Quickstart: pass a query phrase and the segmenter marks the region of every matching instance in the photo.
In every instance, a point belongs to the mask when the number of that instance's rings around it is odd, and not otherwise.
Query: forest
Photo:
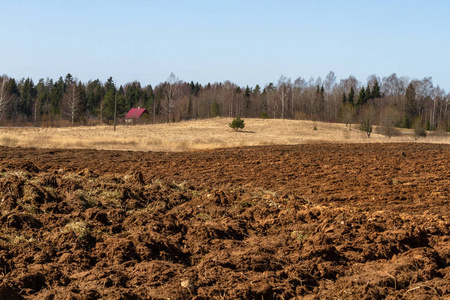
[[[431,77],[426,77],[421,80],[398,76],[394,73],[389,76],[381,78],[374,75],[369,76],[364,84],[352,76],[338,81],[334,72],[330,71],[325,79],[312,77],[308,80],[301,77],[293,80],[282,75],[277,82],[255,87],[242,87],[230,81],[203,85],[198,83],[182,81],[173,73],[163,82],[153,87],[151,85],[143,86],[137,81],[118,86],[111,77],[104,82],[98,79],[83,83],[69,73],[55,81],[51,79],[41,79],[36,83],[30,78],[15,79],[4,75],[0,77],[0,124],[4,126],[70,126],[108,124],[113,124],[115,107],[119,125],[131,107],[145,107],[151,116],[145,121],[152,123],[175,122],[192,119],[218,117],[235,117],[297,119],[331,122],[354,123],[370,116],[374,124],[406,128],[411,128],[420,122],[427,130],[450,131],[450,95],[438,86],[434,86]]]

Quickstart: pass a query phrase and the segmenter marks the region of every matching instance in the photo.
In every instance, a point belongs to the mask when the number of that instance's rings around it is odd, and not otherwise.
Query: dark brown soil
[[[333,299],[437,299],[450,298],[450,146],[421,144],[380,144],[338,145],[313,145],[259,147],[176,153],[153,153],[83,150],[49,150],[0,147],[0,299]]]

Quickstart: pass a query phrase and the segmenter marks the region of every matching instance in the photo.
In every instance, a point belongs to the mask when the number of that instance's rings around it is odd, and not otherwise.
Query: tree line
[[[120,120],[132,107],[143,107],[149,111],[151,123],[174,122],[182,120],[217,117],[217,116],[234,117],[303,119],[330,122],[342,122],[350,124],[365,116],[369,110],[375,124],[408,128],[412,128],[416,122],[422,122],[427,130],[438,130],[450,131],[450,95],[438,86],[433,85],[431,77],[426,77],[421,80],[398,76],[394,73],[389,76],[381,78],[371,74],[365,83],[360,82],[353,76],[337,81],[334,72],[330,72],[324,79],[320,77],[307,80],[301,77],[293,80],[282,75],[277,82],[255,87],[242,87],[229,81],[204,85],[198,83],[182,81],[172,73],[165,81],[153,87],[151,85],[143,86],[137,81],[117,86],[111,76],[104,83],[98,79],[83,83],[69,74],[54,81],[50,79],[41,79],[35,84],[31,78],[14,79],[4,75],[0,77],[0,122],[4,124],[67,125],[74,125],[113,122],[115,103],[117,110],[117,116]]]

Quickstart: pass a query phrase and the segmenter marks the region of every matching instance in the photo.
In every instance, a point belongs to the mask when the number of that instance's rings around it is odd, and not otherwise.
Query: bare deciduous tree
[[[401,113],[396,107],[392,106],[387,106],[382,112],[380,118],[380,133],[386,136],[390,137],[401,134],[400,133],[396,128],[397,125],[400,121],[402,116]]]
[[[288,101],[287,101],[290,96],[291,90],[291,80],[282,75],[279,80],[278,83],[278,91],[280,99],[281,105],[281,118],[284,119],[285,117],[286,105]]]
[[[347,79],[342,79],[340,80],[340,84],[343,88],[345,93],[347,94],[349,93],[351,88],[352,88],[356,91],[357,90],[359,90],[360,83],[354,76],[350,75]]]
[[[336,83],[336,76],[334,72],[332,71],[330,71],[328,75],[327,75],[325,80],[323,84],[325,89],[325,92],[328,94],[330,94],[332,91]]]
[[[171,73],[166,83],[165,82],[164,97],[163,108],[165,112],[168,116],[168,122],[170,123],[173,117],[173,113],[175,109],[178,105],[182,98],[182,92],[181,94],[182,84],[181,80],[172,73]]]
[[[371,105],[370,105],[363,107],[363,108],[360,114],[360,125],[359,129],[362,131],[366,132],[366,133],[369,139],[373,129],[373,127],[376,117],[376,109]]]
[[[75,119],[81,115],[82,111],[82,106],[81,99],[77,85],[77,81],[71,81],[67,87],[63,98],[62,109],[63,114],[70,119],[72,126],[73,126]]]
[[[340,116],[341,121],[345,123],[347,127],[349,124],[351,130],[351,125],[354,119],[356,114],[356,110],[351,104],[347,103],[341,107]]]
[[[9,78],[5,75],[4,75],[0,77],[0,120],[4,118],[11,102],[12,96],[9,94],[8,89],[8,84]]]

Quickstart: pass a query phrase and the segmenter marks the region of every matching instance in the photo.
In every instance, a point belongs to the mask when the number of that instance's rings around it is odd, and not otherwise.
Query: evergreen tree
[[[344,105],[347,101],[347,98],[345,93],[344,91],[342,98],[342,102]]]
[[[112,77],[110,77],[105,84],[105,93],[112,91],[114,92],[116,91],[116,87]]]
[[[9,94],[14,95],[18,97],[20,97],[20,92],[17,84],[14,78],[10,78],[8,82],[8,86],[7,89]]]
[[[257,96],[261,94],[261,90],[259,85],[257,84],[254,89],[253,92],[254,95]]]
[[[148,85],[144,90],[145,92],[145,96],[146,98],[145,107],[150,110],[149,111],[153,108],[154,98],[155,98],[154,93],[152,86],[153,85]]]
[[[50,82],[44,83],[44,79],[40,79],[38,84],[36,86],[37,96],[36,103],[34,109],[34,120],[37,121],[37,118],[43,114],[47,115],[50,114],[50,109],[49,100],[50,102],[49,93],[49,89],[52,84],[50,86]]]
[[[377,98],[381,98],[380,88],[377,81],[375,81],[374,86],[372,90],[372,99]]]
[[[104,87],[105,89],[105,95],[102,102],[102,115],[103,121],[108,122],[112,121],[114,118],[114,111],[116,92],[116,87],[112,77],[109,77]]]
[[[248,85],[247,85],[245,90],[244,95],[246,98],[250,98],[251,92],[251,91]]]
[[[88,82],[86,90],[87,96],[87,112],[93,116],[97,116],[99,113],[100,105],[105,92],[99,79],[96,79],[96,80]]]
[[[365,89],[363,86],[360,91],[359,96],[357,102],[357,106],[361,106],[365,103],[366,99],[366,94]]]
[[[236,130],[234,131],[239,131],[239,129],[243,129],[245,127],[245,123],[243,119],[241,119],[238,115],[230,124],[229,122],[229,127],[230,127]]]
[[[373,99],[371,90],[369,84],[368,84],[366,89],[365,92],[366,93],[365,102],[366,103],[369,101],[367,100]]]
[[[124,90],[122,86],[121,85],[119,89],[117,92],[117,102],[116,113],[117,113],[116,117],[119,118],[124,117],[127,112],[129,111],[130,107],[127,107],[127,101]]]
[[[64,81],[64,91],[66,91],[66,88],[73,83],[74,79],[72,75],[69,73],[68,73],[65,78]]]
[[[63,98],[64,92],[64,81],[62,77],[60,77],[58,81],[54,83],[52,88],[51,89],[50,94],[50,98],[51,114],[54,115],[59,115],[60,113],[60,106]]]
[[[144,98],[142,93],[141,92],[140,84],[136,82],[131,83],[127,85],[126,89],[126,93],[124,93],[126,99],[126,103],[125,106],[129,109],[139,106],[144,106],[143,99]],[[122,93],[123,91],[123,86],[119,87],[122,88]]]
[[[405,96],[406,106],[406,112],[409,121],[414,120],[419,116],[419,107],[417,102],[415,89],[413,84],[411,82],[407,87]]]
[[[37,95],[37,92],[34,86],[33,80],[29,78],[27,78],[23,83],[20,95],[20,99],[18,109],[19,113],[29,117],[32,115],[32,106]]]
[[[351,105],[354,105],[354,102],[355,92],[352,86],[348,95],[347,100]]]
[[[112,89],[108,89],[108,90],[105,95],[103,101],[102,117],[104,122],[109,122],[113,120],[114,118],[115,95],[115,91]]]
[[[80,80],[78,83],[78,87],[77,87],[80,100],[80,116],[84,116],[87,108],[87,96],[86,87]]]
[[[17,84],[14,78],[9,78],[6,88],[8,94],[11,95],[11,102],[12,106],[10,112],[10,117],[12,118],[16,116],[17,114],[17,101],[20,97],[20,92]]]
[[[201,86],[197,81],[195,85],[195,90],[194,95],[197,96],[201,89]]]
[[[210,115],[211,117],[215,117],[220,116],[220,107],[217,101],[215,100],[213,100],[210,110]]]

